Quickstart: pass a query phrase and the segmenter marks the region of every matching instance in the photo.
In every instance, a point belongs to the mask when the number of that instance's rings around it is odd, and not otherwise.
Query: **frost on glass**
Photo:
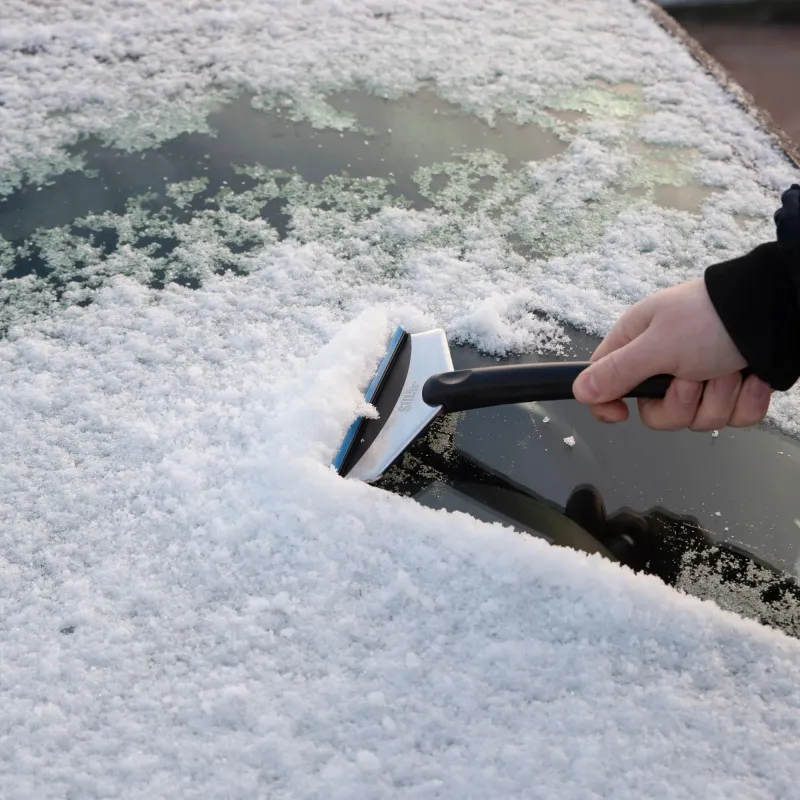
[[[267,264],[269,250],[281,243],[318,247],[340,262],[331,292],[349,294],[354,286],[370,287],[363,300],[412,301],[443,318],[451,334],[501,353],[545,345],[545,339],[516,335],[507,308],[522,308],[532,321],[549,317],[601,334],[625,306],[656,289],[697,273],[708,260],[733,255],[763,234],[768,197],[751,186],[746,204],[736,200],[746,184],[726,151],[664,141],[670,115],[654,111],[641,86],[593,79],[586,87],[551,89],[537,100],[536,124],[493,116],[496,148],[475,146],[490,129],[428,91],[404,99],[400,117],[389,101],[367,101],[368,95],[332,95],[329,100],[306,91],[301,97],[257,95],[245,106],[231,106],[235,126],[267,124],[262,135],[303,136],[280,168],[267,163],[231,164],[229,179],[210,178],[208,170],[225,151],[229,130],[222,110],[215,118],[224,135],[206,139],[213,161],[199,162],[194,177],[172,181],[169,148],[148,167],[165,171],[160,188],[126,198],[124,209],[89,213],[52,229],[38,229],[26,238],[14,275],[36,288],[30,312],[54,305],[90,304],[93,293],[114,275],[126,275],[156,289],[174,282],[192,289],[215,275],[249,273]],[[0,289],[16,300],[4,305],[2,326],[25,317],[26,306],[18,284]],[[558,140],[520,160],[528,146],[513,133],[516,124],[531,142],[556,130]],[[301,173],[312,155],[335,171],[308,181]],[[83,179],[96,182],[109,173],[105,161]],[[446,147],[463,133],[472,149]],[[373,174],[357,175],[364,155]],[[310,128],[291,128],[310,121]]]

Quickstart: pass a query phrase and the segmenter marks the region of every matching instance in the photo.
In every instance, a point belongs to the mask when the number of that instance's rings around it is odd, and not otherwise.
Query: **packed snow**
[[[458,514],[449,515],[338,477],[327,467],[392,324],[376,309],[337,331],[329,343],[305,321],[271,314],[268,270],[246,278],[214,278],[201,290],[167,289],[158,296],[123,277],[101,292],[95,304],[67,311],[0,344],[2,367],[4,639],[2,681],[9,741],[0,778],[2,796],[252,797],[536,796],[545,797],[789,797],[800,776],[794,745],[800,732],[800,643],[594,558],[585,557]]]
[[[458,514],[442,513],[336,475],[328,466],[393,325],[443,325],[451,337],[495,354],[568,348],[564,322],[601,334],[629,303],[769,236],[778,191],[798,176],[769,139],[638,6],[626,0],[583,0],[579,3],[394,0],[284,2],[136,0],[50,4],[9,0],[0,31],[0,189],[8,198],[24,181],[39,189],[84,161],[76,142],[89,134],[118,149],[153,148],[187,131],[207,131],[209,111],[247,91],[256,105],[370,142],[371,133],[328,101],[331,92],[360,89],[398,99],[431,84],[444,102],[495,124],[508,117],[558,133],[561,151],[521,166],[489,149],[419,166],[413,178],[426,207],[400,202],[378,178],[279,183],[269,165],[235,164],[252,183],[204,198],[205,179],[167,183],[168,206],[153,209],[146,198],[79,220],[79,228],[114,234],[115,250],[62,224],[38,229],[21,244],[0,239],[0,264],[7,271],[35,248],[51,271],[2,282],[6,336],[0,343],[0,555],[5,743],[0,750],[2,797],[316,797],[771,798],[795,796],[800,779],[800,642],[613,565]],[[797,394],[777,399],[773,418],[790,432],[799,425]],[[258,211],[278,197],[290,221],[283,237]],[[670,202],[670,191],[692,181],[701,188],[691,209]]]

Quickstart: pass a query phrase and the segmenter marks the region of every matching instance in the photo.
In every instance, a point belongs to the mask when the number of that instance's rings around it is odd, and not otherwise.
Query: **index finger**
[[[647,330],[652,320],[652,314],[648,303],[644,301],[639,301],[622,315],[607,334],[591,356],[591,361],[597,361],[612,352],[626,346]]]

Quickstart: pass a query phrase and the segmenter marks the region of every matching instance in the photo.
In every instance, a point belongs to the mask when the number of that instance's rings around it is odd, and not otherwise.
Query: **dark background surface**
[[[661,0],[663,6],[713,58],[717,60],[774,120],[795,143],[800,146],[800,0],[774,0],[698,2],[694,0]]]

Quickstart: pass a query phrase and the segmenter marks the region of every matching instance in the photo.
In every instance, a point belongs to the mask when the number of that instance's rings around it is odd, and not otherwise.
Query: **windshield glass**
[[[207,118],[205,131],[185,132],[149,147],[131,149],[86,136],[67,151],[78,167],[11,189],[0,200],[1,330],[60,308],[92,304],[96,291],[122,275],[156,289],[175,283],[193,290],[213,275],[238,276],[269,268],[263,253],[287,240],[339,259],[337,277],[346,288],[340,302],[354,306],[424,293],[436,318],[450,333],[456,367],[504,361],[587,359],[603,331],[627,302],[694,272],[698,265],[729,257],[763,237],[776,195],[767,191],[742,197],[734,188],[742,170],[730,146],[682,124],[669,109],[681,101],[656,87],[592,77],[577,87],[549,88],[532,107],[482,116],[443,98],[432,85],[393,98],[362,90],[329,93],[302,107],[290,97],[242,95],[217,105]],[[657,507],[694,518],[710,540],[738,546],[776,571],[796,571],[800,513],[792,488],[800,483],[800,448],[778,429],[792,430],[792,401],[776,404],[771,427],[714,434],[655,434],[634,421],[612,429],[598,425],[575,403],[514,406],[459,415],[434,428],[383,481],[384,488],[412,495],[420,502],[510,524],[523,531],[629,562],[629,555],[562,527],[562,513],[575,489],[589,484],[599,492],[609,513],[627,508],[641,514]],[[753,592],[732,601],[719,569],[697,561],[697,542],[686,537],[682,565],[671,577],[672,583],[752,615]],[[794,611],[778,614],[791,629]],[[470,464],[468,479],[453,462]]]
[[[796,567],[800,389],[776,396],[766,425],[752,431],[656,435],[635,421],[603,427],[572,402],[522,404],[440,417],[375,484],[343,477],[332,465],[354,419],[372,414],[363,397],[398,325],[410,332],[396,352],[414,384],[408,342],[428,341],[425,363],[465,365],[584,359],[631,304],[773,237],[780,192],[800,177],[782,144],[738,91],[644,0],[4,0],[0,5],[0,669],[4,703],[0,798],[124,797],[427,800],[434,798],[792,797],[800,783],[800,651]],[[429,415],[420,394],[401,389],[399,405]]]

